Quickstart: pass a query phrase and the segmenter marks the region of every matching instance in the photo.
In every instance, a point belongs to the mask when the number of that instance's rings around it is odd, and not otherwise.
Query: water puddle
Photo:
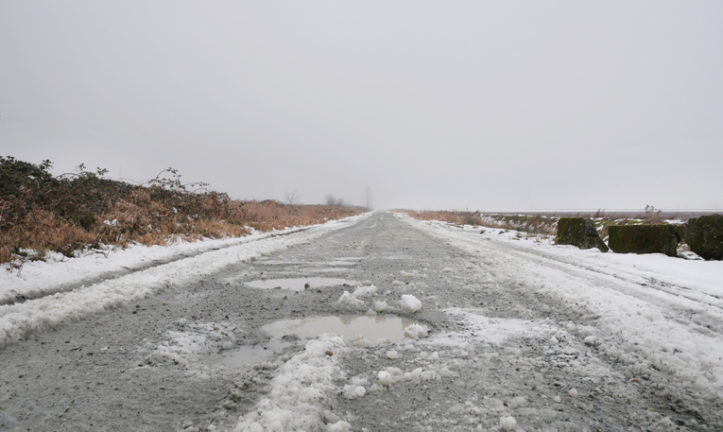
[[[362,257],[341,257],[334,260],[321,263],[320,264],[328,266],[352,266],[357,264],[362,261]]]
[[[343,337],[348,344],[382,343],[395,342],[405,339],[404,329],[414,323],[414,320],[399,317],[391,315],[378,315],[374,316],[360,315],[341,315],[337,316],[305,317],[307,318],[275,321],[263,327],[262,330],[273,337],[280,337],[291,334],[304,338],[313,338],[325,333],[336,334]]]
[[[277,288],[298,291],[303,291],[306,289],[313,289],[334,286],[338,286],[342,285],[353,286],[358,284],[358,282],[350,280],[338,278],[311,277],[305,278],[292,278],[270,279],[264,279],[246,282],[245,285],[252,288],[265,289],[272,289]]]

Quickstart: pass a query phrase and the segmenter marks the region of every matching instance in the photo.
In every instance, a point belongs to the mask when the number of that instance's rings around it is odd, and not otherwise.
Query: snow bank
[[[294,356],[279,368],[276,375],[271,382],[268,396],[259,401],[253,409],[239,418],[234,430],[238,432],[282,432],[294,430],[314,430],[345,431],[350,429],[350,425],[325,409],[329,405],[328,395],[335,389],[334,380],[344,377],[338,361],[338,355],[329,356],[325,352],[330,351],[337,353],[345,347],[342,337],[323,335],[321,337],[308,342],[303,352]]]
[[[723,282],[723,261],[692,261],[655,254],[640,255],[632,254],[602,253],[597,250],[581,250],[571,246],[554,246],[548,243],[525,239],[516,239],[495,233],[500,230],[486,229],[484,234],[453,228],[437,222],[419,221],[397,213],[397,218],[480,258],[480,268],[494,267],[496,279],[519,281],[528,289],[558,298],[574,307],[600,317],[595,324],[600,329],[597,335],[583,334],[585,343],[614,356],[626,358],[632,355],[643,358],[659,367],[674,371],[683,385],[693,385],[699,390],[723,396]],[[463,342],[450,339],[450,343]]]
[[[147,246],[138,244],[132,245],[124,249],[117,246],[107,246],[78,253],[75,258],[68,258],[58,253],[48,252],[46,261],[25,262],[19,270],[12,269],[8,263],[0,265],[0,304],[7,303],[23,296],[30,297],[37,297],[47,293],[52,293],[63,287],[95,283],[102,279],[120,276],[157,265],[220,249],[256,242],[260,240],[321,228],[341,227],[369,216],[369,213],[339,220],[331,221],[323,224],[301,227],[295,227],[263,233],[254,232],[248,236],[219,239],[204,239],[192,242],[177,240],[166,246]]]
[[[17,340],[30,332],[40,328],[52,327],[67,319],[74,319],[135,299],[144,297],[158,291],[201,280],[229,265],[243,261],[293,245],[310,241],[330,231],[342,228],[356,222],[366,215],[362,215],[313,227],[305,231],[283,236],[269,237],[216,250],[143,270],[64,293],[59,293],[17,304],[0,306],[0,343]],[[50,274],[42,273],[38,278],[48,280]],[[65,263],[56,263],[64,268]]]

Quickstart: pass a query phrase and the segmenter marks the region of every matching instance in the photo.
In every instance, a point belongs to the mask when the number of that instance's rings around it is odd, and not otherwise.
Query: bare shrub
[[[184,184],[177,169],[166,168],[144,186],[135,185],[103,178],[106,172],[103,168],[89,173],[81,163],[75,172],[53,177],[48,171],[52,164],[48,161],[35,165],[8,157],[0,157],[0,258],[0,262],[8,262],[16,258],[25,259],[31,255],[24,251],[31,249],[37,252],[33,256],[42,256],[48,249],[71,256],[75,250],[101,243],[124,245],[134,242],[145,244],[164,244],[170,239],[178,236],[189,239],[204,237],[215,238],[248,234],[250,228],[261,231],[313,224],[360,213],[362,208],[316,205],[283,204],[275,201],[232,201],[227,194],[208,190],[206,183]]]

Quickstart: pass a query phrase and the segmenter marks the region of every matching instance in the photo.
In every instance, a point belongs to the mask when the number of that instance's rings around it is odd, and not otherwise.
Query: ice
[[[373,285],[368,285],[370,286],[361,286],[355,289],[353,293],[354,296],[358,298],[362,298],[364,297],[376,295],[378,291],[377,287]]]
[[[373,285],[368,286],[362,286],[358,287],[352,292],[344,291],[344,292],[337,301],[337,303],[354,307],[360,307],[365,305],[363,298],[375,295],[378,291],[377,287]]]
[[[350,292],[344,291],[337,301],[337,303],[341,305],[345,305],[353,307],[361,307],[365,305],[364,301],[356,297]]]
[[[403,311],[410,313],[416,313],[422,309],[422,305],[421,301],[414,296],[409,294],[401,295],[400,305]]]
[[[388,359],[390,359],[395,360],[399,358],[399,355],[397,351],[393,350],[388,350],[385,354]]]
[[[590,336],[586,336],[583,340],[584,343],[589,346],[594,346],[598,344],[598,341],[596,337],[591,335]]]
[[[382,300],[379,300],[374,302],[374,310],[379,313],[380,312],[384,312],[389,310],[390,308],[386,301]]]
[[[269,393],[262,399],[246,414],[240,417],[234,430],[238,432],[257,431],[281,432],[292,430],[322,430],[330,427],[339,428],[334,430],[349,430],[350,425],[341,419],[330,425],[324,425],[325,409],[328,404],[328,396],[335,387],[334,383],[336,379],[343,378],[344,374],[338,362],[339,354],[344,348],[344,342],[340,337],[324,335],[308,342],[303,352],[294,356],[280,367],[271,382]],[[332,351],[338,355],[328,356],[326,351]]]
[[[499,424],[500,422],[500,429],[504,431],[515,431],[517,428],[517,423],[514,417],[508,416],[506,417],[500,417]]]
[[[364,396],[366,393],[366,388],[360,385],[348,384],[343,387],[342,393],[345,398],[350,399],[355,399]]]
[[[351,430],[351,426],[348,422],[341,420],[338,421],[332,424],[328,424],[327,427],[327,432],[347,432]]]
[[[417,339],[425,337],[428,335],[429,331],[428,327],[424,325],[416,323],[413,323],[404,329],[404,334],[405,336],[413,339]]]
[[[377,375],[378,380],[380,384],[384,387],[389,387],[392,383],[392,376],[389,372],[385,371],[379,371]]]

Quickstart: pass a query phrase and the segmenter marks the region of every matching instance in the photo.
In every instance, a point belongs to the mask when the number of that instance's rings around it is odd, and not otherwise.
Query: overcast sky
[[[188,181],[203,180],[236,198],[279,198],[296,189],[302,202],[321,202],[328,192],[363,205],[368,184],[376,208],[406,207],[499,210],[578,209],[641,209],[648,203],[664,209],[723,209],[723,1],[354,1],[48,1],[0,0],[0,154],[35,162],[51,158],[58,172],[68,171],[80,163],[109,168],[109,177],[147,180],[167,165],[178,168]]]

